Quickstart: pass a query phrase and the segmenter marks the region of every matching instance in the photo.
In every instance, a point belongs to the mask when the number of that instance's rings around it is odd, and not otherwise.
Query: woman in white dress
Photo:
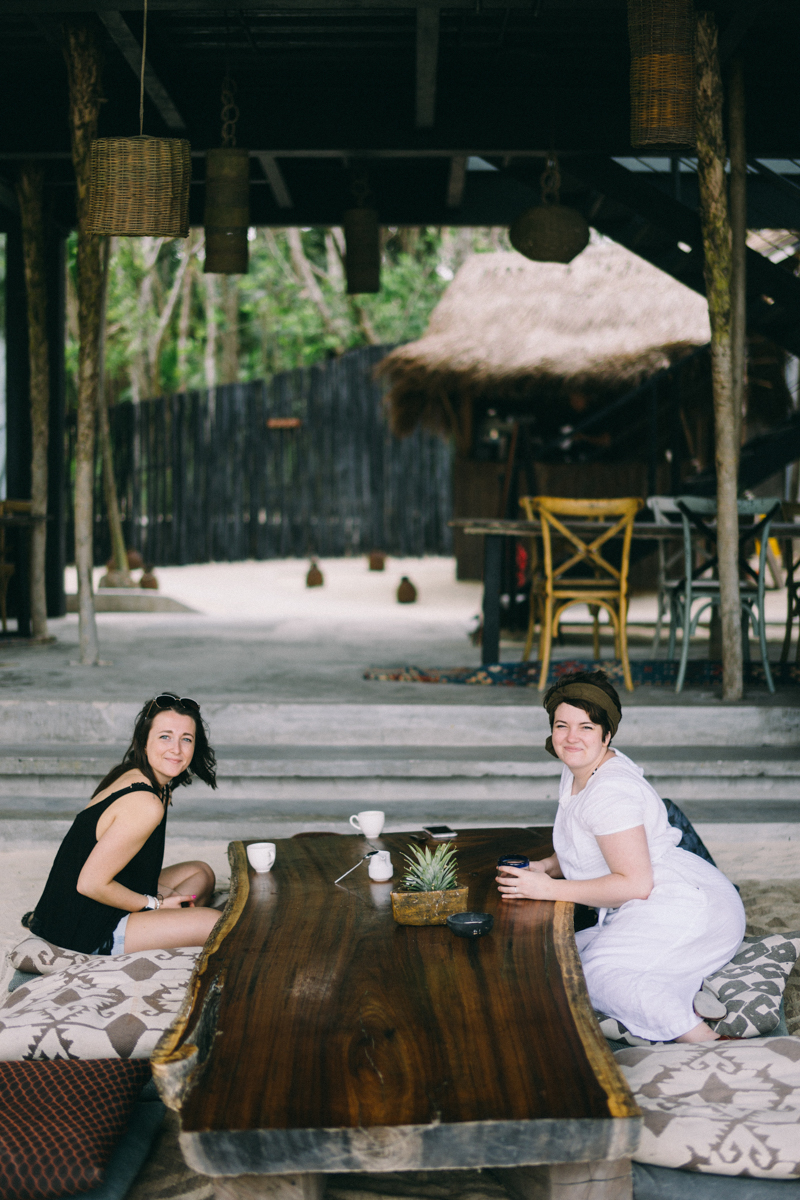
[[[705,977],[729,962],[741,943],[745,927],[744,909],[736,889],[719,870],[698,856],[677,847],[682,834],[669,825],[665,805],[629,757],[609,747],[622,715],[619,697],[605,675],[599,672],[566,675],[543,699],[553,729],[546,748],[564,763],[553,840],[555,854],[524,869],[505,867],[497,882],[504,900],[538,899],[571,901],[599,909],[598,924],[575,935],[592,1006],[621,1022],[635,1035],[653,1041],[701,1042],[719,1037],[694,1011],[693,1001]]]

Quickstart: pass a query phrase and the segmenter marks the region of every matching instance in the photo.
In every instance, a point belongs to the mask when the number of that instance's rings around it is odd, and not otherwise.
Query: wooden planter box
[[[448,916],[458,912],[467,912],[468,898],[468,887],[464,886],[452,889],[428,892],[400,891],[391,893],[393,919],[399,924],[420,926],[425,925],[444,925]]]

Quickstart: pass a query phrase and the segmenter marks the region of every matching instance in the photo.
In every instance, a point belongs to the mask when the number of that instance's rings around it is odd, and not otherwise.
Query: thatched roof
[[[505,397],[535,403],[579,389],[594,395],[629,388],[711,338],[706,299],[614,242],[605,239],[591,244],[568,265],[533,262],[512,251],[475,254],[466,260],[432,314],[427,331],[420,340],[398,347],[380,364],[379,373],[390,380],[388,399],[394,431],[402,437],[420,424],[443,434],[458,433],[457,411],[482,395],[497,403]]]

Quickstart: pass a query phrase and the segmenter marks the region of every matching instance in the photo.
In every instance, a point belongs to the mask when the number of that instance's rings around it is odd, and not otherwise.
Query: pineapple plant
[[[408,865],[408,871],[401,882],[405,890],[411,892],[429,892],[450,890],[457,887],[456,870],[456,849],[442,842],[432,854],[429,847],[409,846],[410,855],[403,854],[402,857]]]
[[[402,890],[391,893],[393,918],[397,923],[409,925],[444,925],[448,915],[467,910],[468,887],[458,887],[456,875],[456,848],[447,844],[441,844],[432,852],[429,847],[409,846],[410,854],[403,854],[407,869],[401,884]]]

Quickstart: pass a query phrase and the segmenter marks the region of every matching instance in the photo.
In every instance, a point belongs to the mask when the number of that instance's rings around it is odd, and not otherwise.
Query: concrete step
[[[278,747],[282,746],[399,747],[541,747],[549,729],[539,693],[532,689],[509,690],[509,703],[488,705],[440,703],[300,704],[217,702],[202,705],[214,746]],[[663,695],[660,703],[626,705],[617,741],[621,748],[691,746],[722,747],[757,746],[797,746],[800,742],[800,708],[776,704],[675,704],[671,693]],[[132,702],[18,699],[0,701],[0,745],[7,747],[23,745],[121,747],[128,743],[138,706]]]
[[[181,810],[205,821],[223,805],[244,817],[265,807],[290,819],[300,809],[343,818],[360,807],[420,806],[430,820],[445,806],[451,814],[484,803],[522,819],[536,805],[537,817],[554,811],[562,765],[540,748],[520,747],[375,747],[218,747],[218,788],[214,791],[198,781],[179,794]],[[658,793],[684,805],[776,806],[783,813],[795,805],[800,813],[800,750],[787,747],[695,747],[643,747],[633,753]],[[35,812],[52,817],[71,815],[84,804],[104,774],[121,758],[123,751],[94,746],[74,747],[68,756],[61,747],[6,747],[0,751],[0,815],[12,820]]]

